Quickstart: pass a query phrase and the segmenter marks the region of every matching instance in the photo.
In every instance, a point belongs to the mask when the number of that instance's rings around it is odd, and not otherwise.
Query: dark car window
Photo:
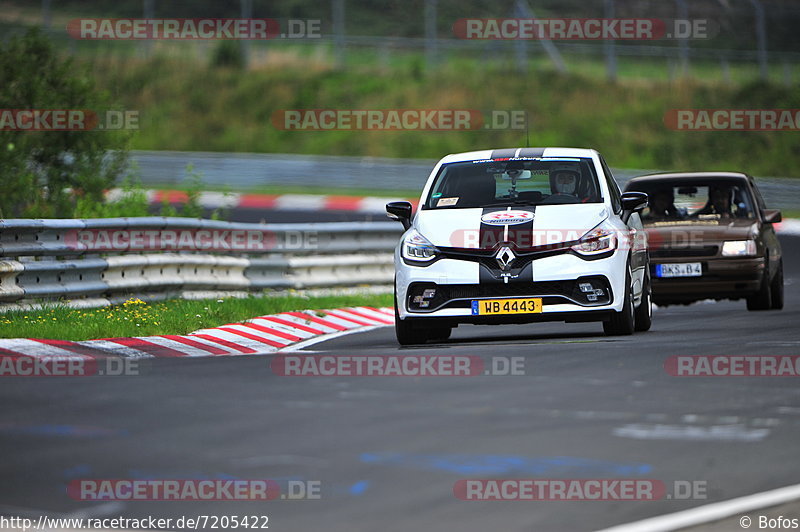
[[[750,182],[759,210],[763,211],[766,209],[766,205],[760,192],[760,191],[752,179]]]
[[[741,181],[702,181],[694,180],[681,182],[672,180],[668,183],[631,183],[628,189],[647,193],[649,197],[649,205],[642,213],[642,219],[645,224],[666,221],[712,220],[733,218],[744,219],[752,219],[756,217],[755,203],[745,183]]]
[[[588,158],[507,158],[501,159],[451,163],[442,166],[423,205],[423,209],[444,209],[515,205],[552,205],[602,202],[603,198],[592,160]]]
[[[605,173],[607,185],[610,192],[611,203],[615,213],[619,213],[622,209],[621,197],[621,193],[611,171],[602,157],[600,157],[600,160],[603,171]]]

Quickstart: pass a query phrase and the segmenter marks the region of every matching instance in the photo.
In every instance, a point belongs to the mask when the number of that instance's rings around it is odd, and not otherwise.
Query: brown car
[[[748,310],[782,309],[783,305],[783,273],[781,248],[772,224],[782,221],[780,211],[767,209],[752,176],[740,173],[708,172],[654,174],[633,178],[627,184],[626,191],[646,192],[649,197],[649,207],[642,212],[642,222],[647,233],[650,252],[653,300],[658,305],[685,304],[704,299],[746,299]]]

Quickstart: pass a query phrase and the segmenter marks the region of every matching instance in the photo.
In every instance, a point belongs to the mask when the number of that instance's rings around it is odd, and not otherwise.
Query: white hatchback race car
[[[511,148],[447,155],[435,165],[425,186],[415,216],[409,202],[393,202],[386,205],[390,217],[401,222],[406,230],[395,252],[395,324],[397,340],[402,346],[447,339],[458,324],[502,324],[547,321],[602,321],[606,335],[623,335],[651,328],[651,299],[647,245],[639,214],[647,204],[647,195],[638,191],[622,194],[601,155],[596,150],[567,148]]]

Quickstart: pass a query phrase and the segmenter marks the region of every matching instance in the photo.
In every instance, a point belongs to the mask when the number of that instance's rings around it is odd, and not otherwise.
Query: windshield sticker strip
[[[519,152],[518,157],[542,157],[544,154],[545,148],[522,148]]]
[[[491,155],[491,159],[506,158],[512,158],[515,156],[517,149],[512,148],[510,149],[496,149],[492,151]]]
[[[459,197],[450,197],[448,198],[440,198],[436,204],[437,207],[451,206],[455,206],[457,203],[459,199]]]

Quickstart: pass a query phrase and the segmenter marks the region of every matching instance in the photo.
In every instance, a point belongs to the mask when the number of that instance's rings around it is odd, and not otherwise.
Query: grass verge
[[[665,126],[665,115],[674,109],[800,109],[800,92],[777,83],[709,84],[692,79],[634,84],[615,84],[580,73],[562,74],[542,70],[527,76],[511,75],[502,67],[464,63],[457,69],[449,63],[429,74],[401,68],[386,70],[364,66],[341,71],[325,67],[311,68],[301,62],[293,68],[264,67],[243,72],[230,69],[212,69],[196,62],[179,62],[160,55],[148,60],[95,59],[82,61],[101,88],[114,94],[123,108],[141,110],[140,128],[133,137],[131,148],[256,153],[289,153],[437,159],[444,154],[489,148],[525,145],[594,147],[604,154],[611,167],[743,171],[756,175],[800,176],[800,158],[791,132],[701,131],[677,131]],[[284,130],[283,123],[273,124],[272,119],[286,109],[462,109],[527,111],[531,131],[479,128],[463,131]],[[390,184],[393,189],[407,189],[407,183],[400,177]]]
[[[391,293],[374,295],[345,295],[312,297],[294,296],[260,297],[193,300],[171,300],[149,304],[135,298],[123,304],[95,309],[70,309],[60,304],[34,311],[11,311],[0,315],[0,338],[31,338],[54,339],[77,341],[104,338],[160,335],[165,334],[186,334],[199,329],[219,326],[230,323],[243,321],[258,316],[296,310],[332,308],[354,306],[389,306],[393,305]]]

